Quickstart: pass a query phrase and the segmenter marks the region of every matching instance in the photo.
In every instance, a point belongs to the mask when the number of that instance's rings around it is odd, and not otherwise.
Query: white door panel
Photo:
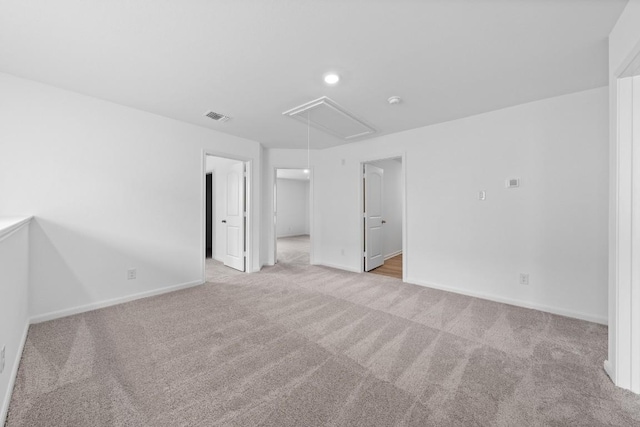
[[[365,164],[364,175],[365,173],[365,201],[364,205],[365,209],[365,249],[366,253],[365,260],[365,271],[369,271],[384,264],[382,227],[383,225],[383,182],[384,173],[383,169],[367,164]]]
[[[238,259],[241,255],[239,244],[239,240],[240,232],[238,227],[227,226],[227,255]]]
[[[245,220],[244,216],[245,198],[244,167],[244,163],[240,162],[230,167],[226,174],[227,188],[226,196],[227,200],[226,217],[226,251],[224,261],[225,265],[241,271],[245,271],[244,243],[245,239]]]

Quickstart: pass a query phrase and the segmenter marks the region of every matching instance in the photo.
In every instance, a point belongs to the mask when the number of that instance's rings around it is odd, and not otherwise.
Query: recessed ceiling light
[[[329,73],[324,76],[324,81],[329,85],[334,85],[338,83],[340,79],[339,75],[338,75],[334,73]]]
[[[308,169],[304,169],[303,171],[306,175],[307,173],[308,175],[309,171]]]

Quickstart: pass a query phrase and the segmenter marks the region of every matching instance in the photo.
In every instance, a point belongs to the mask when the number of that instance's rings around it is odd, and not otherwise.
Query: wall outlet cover
[[[519,284],[522,285],[529,285],[529,273],[520,273],[519,278]]]

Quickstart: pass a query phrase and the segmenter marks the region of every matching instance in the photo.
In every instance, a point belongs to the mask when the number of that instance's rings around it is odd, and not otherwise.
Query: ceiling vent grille
[[[212,111],[208,111],[203,115],[211,119],[216,121],[225,122],[231,119],[227,116]]]
[[[329,98],[325,96],[309,102],[284,112],[283,114],[290,117],[328,133],[347,141],[371,135],[377,131],[374,128],[343,108],[338,104]]]

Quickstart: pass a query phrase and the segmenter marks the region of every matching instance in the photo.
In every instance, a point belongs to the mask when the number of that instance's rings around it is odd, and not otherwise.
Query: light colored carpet
[[[640,398],[613,386],[601,368],[607,349],[607,328],[599,325],[402,283],[396,279],[368,274],[355,274],[323,267],[281,263],[256,274],[242,274],[210,261],[207,270],[212,282],[205,285],[31,326],[8,416],[8,426],[259,426],[490,426],[565,426],[640,425]]]
[[[307,235],[302,235],[300,236],[277,238],[277,257],[278,263],[283,263],[291,265],[308,265],[310,262],[310,237]]]

